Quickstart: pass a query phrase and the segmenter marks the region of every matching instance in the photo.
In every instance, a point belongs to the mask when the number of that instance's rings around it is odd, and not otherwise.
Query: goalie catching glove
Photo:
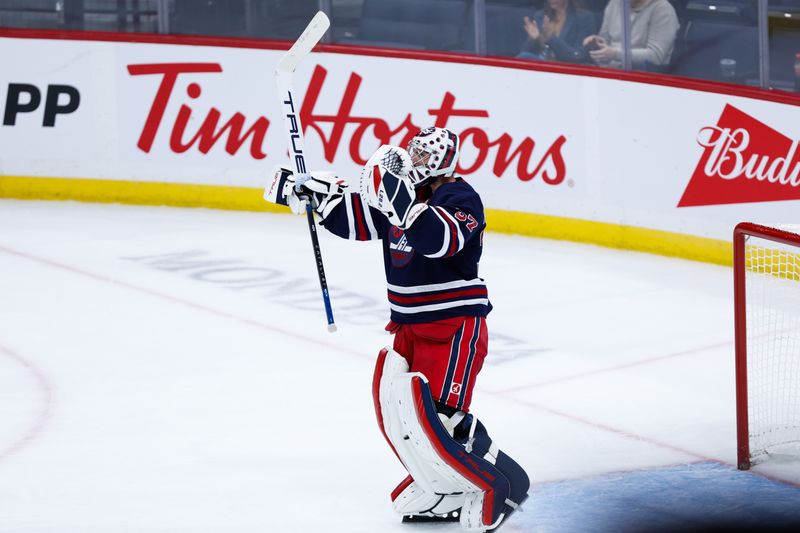
[[[426,208],[426,204],[417,202],[412,177],[414,170],[411,158],[404,149],[389,145],[383,145],[371,156],[361,174],[360,183],[360,192],[367,204],[383,213],[393,225],[401,229],[407,229]]]
[[[299,193],[296,189],[296,179],[293,171],[277,165],[273,170],[271,182],[265,190],[264,199],[273,203],[290,207],[293,213],[298,214],[304,213],[306,209],[306,202],[310,199],[312,207],[323,219],[340,203],[347,188],[346,182],[331,172],[323,171],[312,171],[306,180],[301,183]]]

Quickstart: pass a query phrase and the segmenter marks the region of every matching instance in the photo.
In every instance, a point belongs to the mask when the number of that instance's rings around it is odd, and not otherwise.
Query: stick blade
[[[284,55],[278,63],[276,71],[293,72],[301,60],[309,54],[314,47],[321,39],[330,26],[330,21],[327,15],[322,11],[318,11],[309,23],[303,32],[288,51]]]

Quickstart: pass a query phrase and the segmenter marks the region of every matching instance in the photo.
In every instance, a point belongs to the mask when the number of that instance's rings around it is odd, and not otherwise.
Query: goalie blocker
[[[487,531],[497,528],[526,499],[530,482],[523,469],[492,442],[484,426],[473,416],[444,405],[435,403],[427,380],[423,374],[409,371],[408,362],[395,351],[385,347],[379,355],[373,380],[373,397],[379,426],[387,441],[410,474],[392,493],[393,507],[399,514],[428,517],[459,514],[462,528],[467,531]]]

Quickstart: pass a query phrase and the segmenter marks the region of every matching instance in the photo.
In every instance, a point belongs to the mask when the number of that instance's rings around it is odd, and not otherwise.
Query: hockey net
[[[800,235],[797,228],[772,228],[749,223],[740,223],[734,231],[734,263],[736,330],[736,373],[738,463],[739,469],[745,469],[772,456],[800,456]]]

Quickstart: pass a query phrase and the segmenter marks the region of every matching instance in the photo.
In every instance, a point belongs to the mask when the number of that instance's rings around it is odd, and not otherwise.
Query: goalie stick
[[[300,62],[308,55],[330,26],[330,21],[323,11],[318,11],[297,40],[279,61],[275,70],[275,76],[287,139],[289,153],[295,171],[296,179],[295,190],[300,193],[302,185],[310,178],[303,145],[303,131],[292,84],[294,71]],[[336,331],[316,226],[313,216],[313,209],[309,198],[306,204],[306,213],[327,319],[329,332]]]

